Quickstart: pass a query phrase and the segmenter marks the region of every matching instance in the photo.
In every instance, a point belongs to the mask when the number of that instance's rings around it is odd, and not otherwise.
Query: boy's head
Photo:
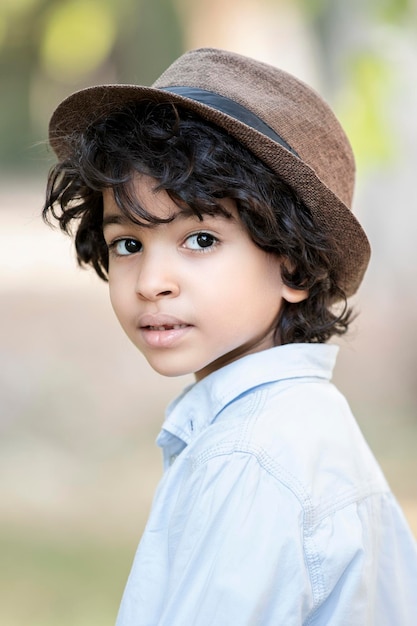
[[[50,141],[60,161],[50,174],[45,214],[51,211],[65,231],[77,220],[76,244],[79,261],[93,266],[102,278],[107,278],[109,267],[109,240],[103,236],[103,213],[119,211],[119,224],[128,217],[133,234],[124,236],[121,246],[130,240],[128,255],[146,257],[134,244],[153,237],[149,234],[173,228],[182,219],[200,223],[199,235],[207,236],[206,223],[233,224],[236,220],[253,245],[279,264],[284,294],[273,316],[273,343],[324,341],[347,330],[349,317],[345,299],[357,290],[369,259],[369,243],[349,208],[354,185],[354,164],[350,146],[333,113],[313,90],[278,69],[229,52],[214,50],[198,50],[182,55],[151,88],[131,86],[103,86],[80,91],[61,103],[51,119]],[[236,301],[236,317],[248,303]],[[110,288],[112,280],[113,245],[110,249]],[[270,306],[266,285],[260,277],[265,293],[265,306]],[[154,210],[161,200],[168,212]],[[336,313],[332,307],[337,301],[345,305]],[[213,240],[207,247],[213,251]],[[256,298],[263,298],[257,289]],[[236,277],[241,269],[236,265]]]

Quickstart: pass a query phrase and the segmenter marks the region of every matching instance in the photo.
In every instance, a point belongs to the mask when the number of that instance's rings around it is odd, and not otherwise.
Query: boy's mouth
[[[176,346],[188,333],[193,326],[171,316],[165,315],[149,316],[143,316],[140,322],[140,328],[144,342],[151,348],[170,348]]]
[[[139,320],[138,319],[140,328],[145,331],[175,331],[183,329],[190,326],[190,325],[182,319],[175,316],[163,313],[157,313],[155,314],[143,314]]]
[[[178,345],[193,327],[182,319],[169,314],[159,312],[154,314],[143,314],[139,320],[139,327],[143,341],[151,348],[170,348]]]
[[[156,326],[154,325],[150,325],[142,326],[143,329],[153,331],[158,331],[179,330],[188,327],[188,324],[168,324],[164,325],[160,325]]]

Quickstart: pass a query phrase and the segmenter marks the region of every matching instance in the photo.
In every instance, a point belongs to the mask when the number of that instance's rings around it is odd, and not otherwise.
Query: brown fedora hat
[[[288,73],[267,64],[227,51],[215,49],[197,49],[186,53],[180,57],[149,87],[134,85],[103,85],[84,89],[71,95],[58,106],[51,118],[49,132],[50,144],[60,160],[69,157],[78,137],[91,124],[129,103],[145,100],[176,103],[224,129],[236,138],[262,160],[279,176],[295,189],[312,212],[319,228],[333,236],[338,248],[336,271],[339,277],[339,283],[348,296],[354,294],[361,282],[370,257],[370,247],[366,235],[350,209],[354,187],[355,167],[353,155],[348,139],[330,108],[314,90]]]

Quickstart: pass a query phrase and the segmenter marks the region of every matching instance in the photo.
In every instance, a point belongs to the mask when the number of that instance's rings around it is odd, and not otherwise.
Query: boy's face
[[[275,324],[283,299],[300,302],[307,294],[291,289],[282,284],[280,262],[278,258],[263,251],[254,244],[240,220],[233,201],[226,199],[221,202],[232,217],[206,215],[202,221],[195,216],[183,214],[165,191],[154,193],[155,180],[141,175],[135,182],[135,189],[139,202],[149,212],[161,218],[176,216],[171,222],[150,227],[141,227],[126,218],[116,204],[112,190],[105,190],[103,194],[104,211],[103,228],[104,236],[109,248],[109,283],[111,302],[120,323],[127,335],[143,354],[154,369],[163,375],[172,376],[194,373],[198,380],[221,367],[247,354],[272,347]]]

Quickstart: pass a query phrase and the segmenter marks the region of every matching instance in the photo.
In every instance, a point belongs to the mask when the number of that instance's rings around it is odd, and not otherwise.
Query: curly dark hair
[[[337,243],[319,230],[309,209],[292,189],[253,154],[226,132],[196,115],[171,104],[142,103],[130,105],[91,125],[85,133],[68,138],[69,157],[56,164],[50,171],[43,217],[49,223],[56,219],[61,229],[69,234],[75,231],[75,244],[79,265],[91,265],[102,280],[107,280],[108,250],[102,232],[103,207],[102,190],[112,188],[119,208],[135,222],[150,226],[161,221],[141,207],[135,199],[132,183],[136,173],[148,175],[157,181],[157,189],[164,189],[180,208],[190,210],[201,219],[203,215],[224,212],[218,200],[229,198],[235,201],[240,218],[257,246],[286,260],[282,265],[282,281],[293,289],[308,290],[308,298],[297,304],[284,302],[277,323],[275,338],[276,344],[304,342],[326,342],[331,336],[344,334],[348,328],[352,315],[333,268]]]

